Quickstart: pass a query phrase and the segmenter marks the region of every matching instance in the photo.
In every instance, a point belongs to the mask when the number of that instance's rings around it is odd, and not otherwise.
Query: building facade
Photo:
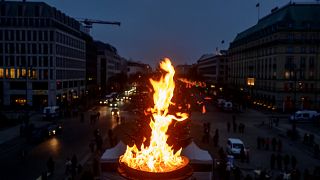
[[[214,84],[224,84],[227,80],[228,76],[228,66],[227,61],[228,63],[227,55],[227,51],[221,51],[214,54],[208,54],[202,55],[198,61],[197,62],[197,70],[200,75],[202,75],[206,82]]]
[[[180,77],[184,77],[188,76],[192,67],[192,65],[189,65],[186,64],[182,65],[177,65],[175,68],[176,76]]]
[[[42,2],[31,2],[1,1],[0,5],[0,92],[1,104],[6,106],[17,104],[26,104],[38,107],[58,105],[62,102],[71,101],[83,94],[85,86],[86,62],[85,51],[85,42],[81,35],[80,26],[79,22],[56,9]]]
[[[111,78],[112,78],[120,74],[126,74],[126,66],[127,64],[125,59],[119,55],[116,48],[109,44],[98,41],[96,41],[97,49],[97,83],[100,88],[102,91],[106,91],[110,82]]]
[[[130,76],[128,77],[133,76],[137,74],[147,74],[151,73],[152,69],[151,69],[150,65],[139,62],[132,61],[128,61],[127,64],[127,75]]]
[[[229,64],[230,68],[229,81],[234,87],[246,90],[252,98],[253,102],[263,106],[272,107],[286,111],[300,109],[318,108],[320,99],[319,95],[320,81],[320,75],[319,71],[320,65],[319,59],[320,29],[320,4],[301,4],[291,3],[281,8],[272,10],[270,14],[259,20],[257,24],[238,34],[234,40],[230,45],[229,52]]]

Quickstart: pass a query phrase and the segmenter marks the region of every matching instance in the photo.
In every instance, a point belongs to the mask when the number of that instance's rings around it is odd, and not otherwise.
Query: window
[[[309,60],[309,67],[310,69],[314,69],[314,65],[316,65],[314,63],[315,61],[314,57],[310,57]]]
[[[291,46],[290,46],[288,47],[287,48],[287,53],[293,53],[293,49],[295,49]]]
[[[3,78],[4,76],[4,69],[2,68],[0,68],[0,78]]]
[[[305,68],[306,64],[306,58],[305,57],[301,57],[300,62],[300,68]]]
[[[15,70],[16,69],[12,68],[10,70],[10,78],[14,79],[16,77],[15,74]]]

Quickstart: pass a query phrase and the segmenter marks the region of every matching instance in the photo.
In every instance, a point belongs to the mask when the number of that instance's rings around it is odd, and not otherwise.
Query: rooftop
[[[304,29],[312,27],[313,28],[320,28],[320,4],[312,3],[290,3],[278,9],[274,9],[270,14],[260,19],[257,24],[238,34],[237,35],[234,41],[237,41],[247,37],[259,31],[277,24],[285,25],[291,28],[296,29]]]

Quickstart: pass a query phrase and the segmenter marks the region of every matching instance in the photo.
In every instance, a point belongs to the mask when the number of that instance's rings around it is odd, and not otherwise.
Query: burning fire
[[[160,64],[160,68],[167,72],[166,75],[161,77],[159,81],[157,81],[150,79],[152,85],[154,90],[153,98],[155,107],[151,108],[152,118],[149,125],[152,131],[150,141],[150,145],[146,148],[143,143],[139,151],[136,145],[131,146],[133,147],[127,146],[125,154],[120,157],[120,162],[124,163],[131,168],[143,171],[152,172],[169,172],[178,169],[186,164],[183,159],[180,155],[182,149],[174,153],[172,147],[167,144],[168,135],[166,134],[168,127],[171,123],[173,119],[178,121],[182,121],[188,118],[187,113],[176,113],[176,115],[169,114],[168,109],[172,99],[175,86],[174,80],[173,79],[175,72],[170,60],[166,57]]]

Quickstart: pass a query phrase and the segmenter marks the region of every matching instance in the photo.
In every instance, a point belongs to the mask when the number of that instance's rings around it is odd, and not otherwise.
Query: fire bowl
[[[164,172],[152,172],[144,171],[132,168],[126,165],[126,164],[119,161],[118,172],[121,176],[127,179],[134,180],[144,180],[159,179],[164,180],[162,179],[171,180],[181,180],[186,179],[192,175],[193,171],[190,165],[189,164],[189,160],[187,157],[181,156],[184,162],[184,165],[172,171]]]

